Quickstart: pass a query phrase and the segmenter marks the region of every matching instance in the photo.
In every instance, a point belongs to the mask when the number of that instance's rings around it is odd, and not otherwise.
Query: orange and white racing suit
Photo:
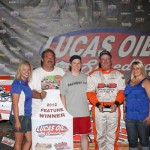
[[[104,70],[101,68],[99,68],[89,74],[87,81],[87,96],[92,105],[93,105],[92,110],[92,114],[94,125],[93,130],[94,128],[94,134],[96,145],[97,143],[96,149],[103,150],[117,150],[118,148],[116,143],[118,139],[120,126],[120,119],[121,115],[120,111],[120,107],[119,105],[123,103],[124,99],[124,94],[123,94],[125,86],[125,81],[124,76],[121,72],[117,70],[112,68],[108,70]],[[100,112],[98,107],[99,105],[103,105],[105,107],[110,107],[115,103],[118,107],[115,112],[112,113],[108,112]]]

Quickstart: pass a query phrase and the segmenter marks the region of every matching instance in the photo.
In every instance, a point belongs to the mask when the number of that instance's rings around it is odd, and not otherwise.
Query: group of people
[[[31,115],[35,115],[40,108],[42,101],[47,96],[46,90],[47,88],[44,84],[47,79],[52,79],[58,77],[60,81],[56,82],[54,86],[48,86],[48,89],[54,88],[60,89],[60,96],[63,104],[66,109],[73,117],[73,135],[79,134],[81,138],[81,150],[88,150],[88,135],[91,131],[91,127],[88,101],[93,105],[92,110],[92,117],[94,124],[93,128],[95,140],[96,150],[118,150],[117,143],[120,127],[120,120],[121,114],[120,105],[123,105],[124,118],[128,135],[129,147],[130,150],[138,150],[138,138],[139,138],[142,150],[149,150],[149,136],[150,114],[150,106],[149,102],[150,98],[150,82],[147,78],[146,72],[141,61],[134,61],[131,68],[131,77],[125,84],[125,78],[123,73],[117,70],[112,67],[112,57],[111,53],[105,50],[100,53],[99,58],[100,67],[87,75],[81,72],[82,66],[82,58],[78,55],[71,55],[69,71],[65,73],[61,68],[55,66],[55,59],[56,59],[54,51],[47,49],[41,53],[41,67],[38,68],[32,71],[32,66],[27,60],[20,63],[17,71],[16,72],[15,79],[11,87],[12,101],[12,108],[10,116],[10,122],[12,123],[15,139],[14,150],[30,150],[32,143],[32,138],[31,133],[32,129],[31,120]]]

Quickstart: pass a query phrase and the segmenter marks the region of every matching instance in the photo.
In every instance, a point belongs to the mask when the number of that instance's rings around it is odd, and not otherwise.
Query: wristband
[[[117,101],[115,101],[114,105],[115,103],[117,107],[121,104]]]
[[[98,101],[96,104],[97,109],[98,107],[99,109],[100,104]]]
[[[40,95],[40,99],[42,99],[41,93],[42,93],[41,91]]]
[[[123,109],[123,112],[126,113],[126,109]]]

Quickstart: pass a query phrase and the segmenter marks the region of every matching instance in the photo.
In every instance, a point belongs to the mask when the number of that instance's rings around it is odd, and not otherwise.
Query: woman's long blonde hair
[[[24,66],[26,65],[30,66],[30,70],[31,72],[29,77],[28,80],[30,80],[32,76],[32,67],[30,63],[29,62],[24,60],[25,61],[22,61],[19,65],[15,75],[15,79],[18,80],[22,79],[21,78],[21,76]]]
[[[141,61],[134,61],[132,64],[131,69],[133,66],[134,65],[135,65],[141,69],[143,76],[143,77],[147,77],[147,75],[144,65]],[[132,73],[131,71],[131,80],[134,80],[135,78]]]

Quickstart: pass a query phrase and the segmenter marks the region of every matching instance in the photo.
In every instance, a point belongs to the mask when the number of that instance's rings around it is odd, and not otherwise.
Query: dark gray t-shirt
[[[70,72],[64,75],[61,81],[60,89],[60,93],[66,97],[66,101],[67,111],[74,117],[82,117],[89,116],[89,108],[88,101],[86,96],[87,82],[87,75],[80,73],[81,74],[77,76],[73,76]]]

